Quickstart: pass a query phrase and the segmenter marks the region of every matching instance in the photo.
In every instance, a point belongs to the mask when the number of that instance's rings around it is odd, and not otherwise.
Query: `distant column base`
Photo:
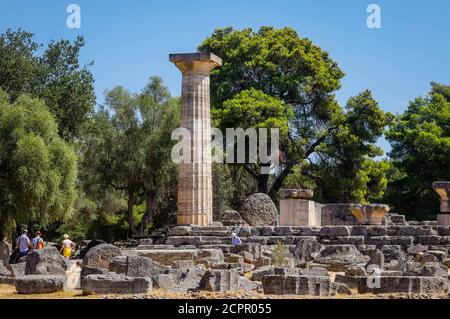
[[[300,199],[289,198],[285,199],[280,199],[280,226],[321,226],[321,212],[316,210],[315,203],[314,201]]]
[[[202,227],[207,227],[211,225],[212,221],[210,215],[205,214],[201,215],[200,214],[196,215],[182,215],[178,214],[177,217],[177,225],[194,225]]]
[[[450,214],[438,214],[437,217],[437,225],[450,225]]]

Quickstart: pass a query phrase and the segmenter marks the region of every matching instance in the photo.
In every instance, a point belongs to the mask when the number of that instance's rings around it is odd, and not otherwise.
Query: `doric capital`
[[[390,208],[388,205],[382,204],[350,204],[349,209],[356,218],[359,224],[372,225],[381,225],[384,215],[389,212]]]
[[[300,199],[309,200],[313,197],[314,193],[312,190],[306,189],[282,189],[280,193],[281,200],[282,199]]]
[[[212,53],[184,53],[180,54],[169,54],[169,60],[177,66],[183,74],[195,73],[199,73],[209,75],[214,68],[222,65],[222,59]]]

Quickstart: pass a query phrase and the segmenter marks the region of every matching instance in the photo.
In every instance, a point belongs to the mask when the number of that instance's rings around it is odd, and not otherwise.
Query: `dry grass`
[[[99,296],[88,296],[90,297],[83,296],[81,290],[77,290],[63,291],[54,293],[44,294],[35,294],[25,295],[17,293],[15,287],[10,285],[0,285],[0,299],[70,299],[81,298],[85,299],[90,298],[99,298]]]
[[[380,295],[370,294],[359,295],[352,289],[353,295],[340,295],[329,297],[298,296],[294,295],[285,295],[281,296],[273,295],[265,295],[261,293],[253,292],[230,292],[218,293],[202,291],[185,293],[181,292],[171,292],[155,289],[151,293],[143,295],[97,295],[83,296],[81,290],[68,291],[46,294],[42,294],[22,295],[17,293],[14,286],[8,285],[0,285],[0,299],[291,299],[295,300],[306,299],[391,299],[448,299],[448,295],[417,295],[395,294],[378,294]]]

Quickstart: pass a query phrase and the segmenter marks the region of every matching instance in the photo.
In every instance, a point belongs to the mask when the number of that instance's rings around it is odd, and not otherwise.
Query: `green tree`
[[[171,96],[159,77],[152,77],[147,85],[141,93],[134,94],[121,87],[116,87],[106,92],[105,97],[105,105],[94,115],[94,119],[87,128],[85,137],[86,143],[82,151],[86,193],[96,193],[103,188],[112,189],[123,193],[127,199],[127,219],[130,235],[136,235],[145,231],[150,221],[161,212],[161,207],[168,208],[167,201],[173,204],[174,200],[168,200],[176,190],[173,184],[176,179],[176,167],[172,162],[170,156],[173,143],[171,139],[171,133],[179,124],[179,101]],[[145,201],[146,211],[138,218],[135,213],[135,206],[141,204]]]
[[[146,211],[139,226],[142,233],[146,230],[149,222],[153,220],[155,216],[161,214],[161,208],[169,209],[163,202],[167,200],[167,195],[162,188],[169,187],[173,193],[177,180],[177,166],[171,161],[171,150],[174,143],[171,139],[171,132],[180,125],[179,99],[171,97],[168,89],[164,84],[160,77],[155,76],[150,78],[149,82],[139,96],[138,99],[139,110],[143,120],[142,126],[144,157],[144,163],[142,181],[144,195],[146,202]]]
[[[338,129],[335,134],[329,136],[326,141],[319,146],[314,154],[315,158],[310,165],[305,167],[302,172],[314,181],[317,199],[326,202],[351,202],[364,203],[371,202],[381,199],[387,184],[386,174],[389,164],[385,161],[376,161],[375,157],[383,155],[383,150],[374,144],[382,134],[387,122],[386,114],[380,109],[370,91],[365,91],[349,99],[343,113],[334,122]]]
[[[276,29],[272,27],[262,27],[257,31],[247,28],[239,32],[230,28],[218,29],[199,46],[199,51],[213,52],[223,59],[223,67],[213,70],[211,83],[212,113],[220,128],[241,126],[245,128],[252,127],[279,127],[282,133],[280,144],[280,171],[272,177],[261,176],[254,165],[244,165],[246,171],[257,181],[258,189],[275,199],[278,190],[282,187],[289,187],[300,180],[304,184],[319,186],[319,181],[324,181],[331,167],[335,175],[347,179],[341,186],[346,188],[341,192],[329,197],[327,191],[320,192],[325,201],[350,199],[364,200],[383,193],[384,165],[370,162],[381,151],[373,145],[381,135],[387,119],[368,91],[364,92],[348,101],[347,110],[340,107],[335,98],[335,91],[340,88],[340,81],[344,74],[335,61],[330,58],[328,53],[322,50],[308,39],[302,38],[291,28]],[[361,181],[357,187],[372,187],[371,191],[355,190],[355,185],[349,181],[359,177]],[[297,174],[297,178],[292,178],[292,174]]]
[[[52,41],[41,51],[42,45],[37,43],[33,40],[33,34],[20,30],[14,31],[8,30],[0,36],[0,87],[8,93],[11,102],[15,101],[21,94],[26,93],[44,100],[48,108],[56,118],[61,136],[68,141],[78,137],[82,128],[95,104],[95,97],[93,84],[94,80],[88,66],[79,66],[79,53],[84,44],[84,39],[80,36],[72,43],[66,40]]]
[[[2,237],[9,234],[13,227],[22,224],[30,225],[35,222],[42,226],[56,220],[60,220],[69,215],[76,198],[77,159],[75,153],[58,135],[58,127],[57,123],[43,101],[23,95],[17,97],[14,103],[9,103],[9,98],[5,92],[0,89],[0,229],[2,233]]]
[[[222,213],[232,207],[232,198],[235,191],[231,174],[229,167],[227,165],[219,163],[213,163],[212,168],[212,174],[213,196],[213,221],[221,221]]]
[[[391,142],[392,150],[389,155],[392,163],[386,197],[387,201],[393,206],[395,211],[417,219],[432,218],[439,210],[439,198],[432,188],[433,181],[444,180],[450,180],[450,86],[433,83],[429,96],[417,98],[411,102],[404,113],[396,116],[390,125],[387,134],[387,139]]]
[[[263,128],[267,129],[267,137],[268,145],[265,152],[270,151],[271,139],[271,128],[279,128],[280,143],[287,144],[289,120],[292,113],[290,107],[285,105],[282,101],[277,98],[268,95],[253,88],[246,90],[242,91],[229,100],[225,101],[222,108],[213,110],[213,118],[216,119],[216,123],[225,132],[226,128],[241,128],[245,130],[252,128],[257,129],[256,133],[259,133],[258,129]],[[260,169],[264,166],[270,166],[270,163],[261,163],[258,158],[257,163],[252,163],[238,164],[244,168],[257,182],[259,192],[267,193],[269,189],[269,174],[262,174]],[[246,154],[249,154],[248,149],[251,142],[247,138],[246,143]],[[235,150],[235,162],[238,155]],[[237,149],[237,140],[234,146]],[[257,149],[259,155],[261,150]]]

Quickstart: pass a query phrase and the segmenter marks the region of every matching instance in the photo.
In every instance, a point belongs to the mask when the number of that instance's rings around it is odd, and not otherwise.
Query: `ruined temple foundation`
[[[222,60],[218,57],[211,53],[189,53],[185,54],[171,54],[170,59],[182,73],[181,126],[189,131],[191,135],[190,144],[190,161],[182,161],[179,165],[178,197],[177,225],[188,225],[209,226],[212,222],[212,174],[211,151],[210,96],[210,72],[216,67],[222,65]]]

